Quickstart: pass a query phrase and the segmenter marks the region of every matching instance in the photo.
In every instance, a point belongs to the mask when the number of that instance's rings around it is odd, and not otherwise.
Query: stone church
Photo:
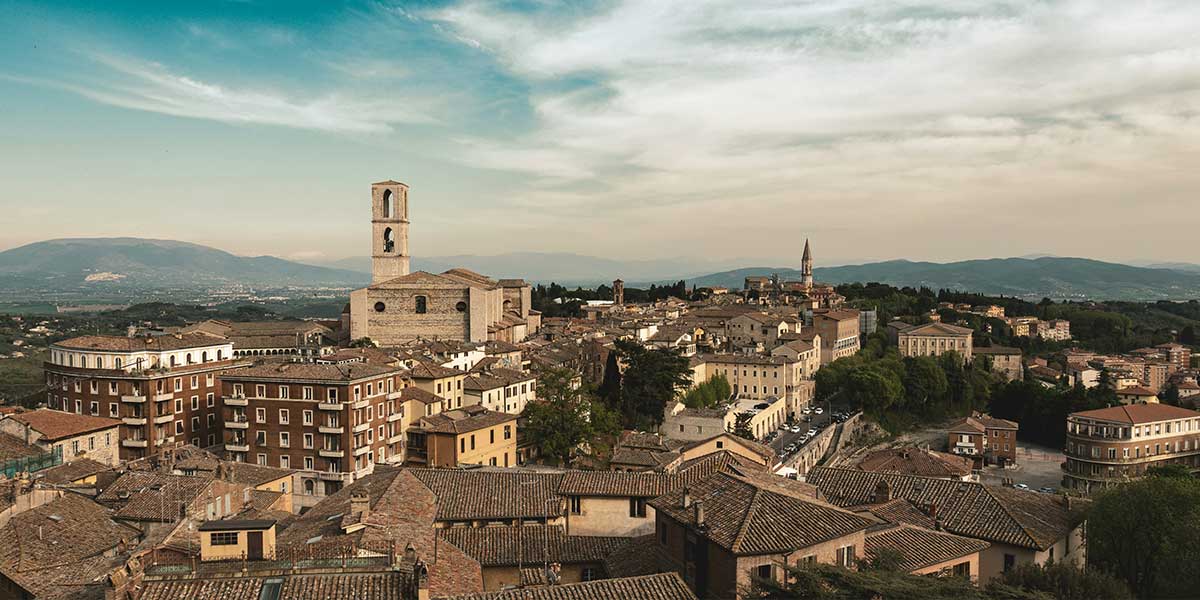
[[[492,279],[466,269],[456,268],[437,274],[420,271],[410,273],[408,241],[408,185],[390,180],[371,185],[373,278],[370,286],[352,292],[347,310],[342,316],[342,329],[349,332],[349,340],[369,338],[383,347],[396,346],[419,339],[482,342],[492,340],[519,342],[537,329],[536,311],[531,325],[531,287],[522,279]]]

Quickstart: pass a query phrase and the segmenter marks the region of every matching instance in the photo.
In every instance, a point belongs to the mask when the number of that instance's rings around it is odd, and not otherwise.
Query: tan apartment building
[[[1155,347],[1165,356],[1166,360],[1172,367],[1172,372],[1190,368],[1192,351],[1189,347],[1178,343],[1164,343]]]
[[[419,419],[407,432],[408,448],[406,463],[412,466],[445,467],[456,467],[462,465],[482,465],[508,467],[517,465],[517,415],[491,411],[481,406],[469,406],[463,409],[455,409]]]
[[[414,386],[444,399],[445,401],[441,409],[446,410],[462,408],[466,405],[464,401],[464,385],[466,372],[442,366],[438,364],[426,361],[416,361],[409,370],[408,375]]]
[[[521,414],[528,403],[536,400],[536,376],[522,371],[498,367],[485,370],[473,371],[463,379],[465,406],[482,406],[492,411],[514,414]]]
[[[939,356],[947,352],[957,352],[962,359],[969,362],[973,357],[973,330],[967,328],[941,323],[928,323],[898,331],[898,345],[901,355],[906,357]]]
[[[222,379],[223,421],[226,433],[224,448],[229,460],[300,470],[300,494],[322,496],[334,493],[347,483],[369,474],[377,463],[384,463],[394,456],[402,456],[405,449],[404,420],[407,413],[402,393],[407,384],[404,368],[354,362],[337,364],[274,362],[263,362],[228,372]]]
[[[821,339],[821,365],[827,364],[840,358],[856,354],[860,348],[859,334],[860,330],[858,311],[849,309],[819,309],[813,313],[812,319],[813,325]]]
[[[1064,488],[1086,492],[1141,478],[1150,467],[1172,464],[1183,465],[1193,472],[1200,471],[1200,412],[1164,404],[1133,404],[1073,413],[1068,417],[1063,484]]]
[[[1018,348],[999,346],[975,347],[972,352],[975,357],[987,357],[991,362],[991,371],[1009,381],[1020,380],[1023,376],[1022,351]]]
[[[87,458],[112,467],[120,463],[119,442],[121,421],[108,418],[70,413],[49,409],[39,409],[31,411],[18,411],[0,417],[0,433],[7,434],[47,453],[60,453],[63,464],[83,458]]]
[[[649,501],[678,487],[679,478],[658,473],[606,471],[577,471],[565,473],[559,485],[558,494],[566,498],[566,532],[572,535],[634,537],[653,533],[655,529],[655,512]]]
[[[810,353],[800,358],[792,358],[784,354],[770,356],[734,354],[701,354],[691,359],[692,380],[694,385],[699,385],[717,375],[723,376],[730,384],[738,399],[765,401],[770,398],[780,398],[786,402],[788,415],[794,416],[809,405],[813,396],[812,379],[818,366],[813,359],[814,355]]]
[[[120,420],[120,459],[133,460],[160,453],[163,449],[186,444],[202,447],[218,444],[221,439],[220,407],[216,399],[220,392],[219,376],[227,369],[245,363],[233,359],[233,345],[223,338],[196,332],[152,337],[84,336],[69,339],[50,345],[50,360],[43,364],[48,388],[46,405],[52,409]]]

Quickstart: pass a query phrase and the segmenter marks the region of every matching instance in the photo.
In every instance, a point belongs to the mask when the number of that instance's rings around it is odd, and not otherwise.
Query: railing
[[[50,453],[45,453],[34,456],[23,457],[0,462],[0,471],[6,478],[13,479],[17,473],[27,472],[32,473],[62,464],[62,449],[57,447]]]

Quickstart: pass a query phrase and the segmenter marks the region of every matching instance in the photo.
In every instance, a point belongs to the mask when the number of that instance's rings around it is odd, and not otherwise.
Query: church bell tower
[[[808,239],[806,239],[802,257],[802,285],[807,289],[813,288],[813,261]]]
[[[372,283],[379,283],[409,274],[408,229],[409,225],[407,196],[408,185],[395,181],[389,180],[372,184]]]

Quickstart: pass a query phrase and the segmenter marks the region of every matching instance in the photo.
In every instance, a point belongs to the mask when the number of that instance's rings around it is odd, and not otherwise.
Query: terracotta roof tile
[[[588,582],[537,587],[531,587],[454,597],[452,600],[631,600],[635,599],[658,600],[696,600],[695,596],[680,577],[675,572],[637,577],[614,579],[607,579]]]
[[[27,424],[35,430],[41,433],[46,441],[53,441],[121,426],[121,421],[97,416],[75,414],[57,410],[43,408],[34,411],[11,413],[8,418]]]
[[[628,538],[595,536],[568,536],[561,526],[526,525],[499,527],[455,527],[438,530],[439,537],[450,542],[477,561],[484,567],[528,565],[549,561],[569,564],[602,562],[613,551],[627,543]]]
[[[654,498],[666,494],[678,488],[681,484],[681,479],[673,475],[654,473],[608,471],[579,471],[566,473],[563,477],[559,489],[560,494],[568,496],[593,496]]]
[[[868,555],[875,555],[885,548],[898,551],[902,557],[900,563],[902,569],[909,572],[972,555],[984,550],[991,545],[985,541],[903,524],[891,524],[886,527],[868,532],[865,541],[865,550]]]

